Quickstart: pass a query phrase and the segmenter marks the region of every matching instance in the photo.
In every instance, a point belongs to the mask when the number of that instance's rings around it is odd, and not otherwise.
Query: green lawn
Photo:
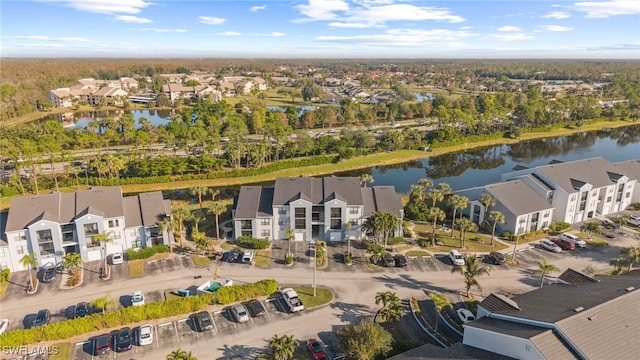
[[[52,352],[47,359],[51,360],[64,360],[71,359],[71,354],[72,344],[64,342],[62,343],[58,343],[54,344],[49,348],[52,349]]]
[[[431,256],[431,253],[421,250],[411,250],[407,252],[404,254],[407,256]]]
[[[324,287],[316,287],[316,296],[313,296],[313,288],[308,286],[297,286],[293,288],[298,294],[303,303],[305,308],[308,309],[327,304],[333,300],[334,296],[333,292],[329,289]]]
[[[209,266],[212,262],[212,260],[207,256],[200,255],[194,254],[190,254],[191,258],[195,266],[202,267]]]
[[[491,237],[490,236],[478,233],[468,233],[466,236],[465,247],[464,251],[473,252],[484,252],[499,251],[507,248],[507,246],[499,242],[495,241],[493,246],[490,245],[491,241]],[[443,231],[437,228],[436,233],[436,242],[442,243],[442,245],[430,246],[427,249],[434,252],[447,252],[454,248],[459,248],[460,244],[459,231],[454,231],[454,238],[451,238],[450,231]],[[432,235],[432,229],[431,225],[424,222],[415,222],[414,233],[417,238],[430,240]]]
[[[267,268],[269,265],[271,261],[271,250],[267,249],[268,250],[259,250],[255,251],[255,261],[254,266],[262,268]]]

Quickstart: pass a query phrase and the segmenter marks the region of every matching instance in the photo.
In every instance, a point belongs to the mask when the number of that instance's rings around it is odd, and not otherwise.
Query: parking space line
[[[176,337],[178,344],[180,344],[180,341],[177,328],[177,322],[172,322],[172,324],[173,324]]]
[[[159,325],[154,327],[153,327],[155,331],[156,347],[158,349],[160,344],[158,343],[160,343],[158,335],[158,329]]]
[[[213,316],[211,316],[211,318],[214,328],[216,334],[220,333],[219,332],[215,321],[215,317]]]
[[[267,306],[265,306],[264,304],[262,305],[269,320],[271,320],[272,319],[270,314],[267,308]],[[270,301],[270,299],[266,299],[268,300],[265,300],[265,302]]]

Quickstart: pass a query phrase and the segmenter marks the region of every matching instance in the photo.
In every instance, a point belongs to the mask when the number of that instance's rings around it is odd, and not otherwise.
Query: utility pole
[[[310,247],[312,247],[313,251],[313,260],[314,264],[313,281],[312,285],[313,291],[313,295],[315,298],[316,294],[316,286],[317,266],[317,245],[314,243],[310,243]]]

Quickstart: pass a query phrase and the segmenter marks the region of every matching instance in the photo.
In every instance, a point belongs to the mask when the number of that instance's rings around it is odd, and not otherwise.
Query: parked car
[[[246,307],[248,308],[249,312],[252,317],[258,317],[266,315],[266,311],[264,307],[261,302],[255,299],[252,299],[246,303]]]
[[[398,267],[403,267],[407,266],[407,260],[405,256],[401,254],[397,254],[394,256],[395,266]]]
[[[463,266],[465,265],[465,261],[464,256],[455,249],[451,249],[448,255],[448,256],[454,266]]]
[[[461,308],[456,311],[457,314],[462,323],[467,323],[467,322],[475,320],[475,317],[471,311],[465,308]]]
[[[142,292],[143,291],[135,291],[133,294],[131,301],[132,306],[140,306],[145,304],[144,296]]]
[[[193,317],[196,330],[200,332],[208,331],[209,330],[213,329],[213,321],[209,312],[205,311],[203,311],[196,313]]]
[[[149,345],[153,343],[153,329],[152,325],[148,324],[140,327],[138,333],[138,345],[142,346]]]
[[[123,253],[121,252],[117,252],[112,254],[112,263],[113,265],[122,264],[124,259],[123,258]]]
[[[4,333],[8,327],[9,321],[8,319],[0,319],[0,335]]]
[[[627,223],[634,226],[640,226],[640,216],[633,214],[632,214],[627,217]]]
[[[306,348],[313,360],[325,360],[326,358],[326,354],[322,345],[318,340],[312,338],[307,341]]]
[[[619,229],[620,227],[620,225],[606,218],[602,220],[602,224],[605,228],[610,229]]]
[[[550,240],[548,239],[544,239],[540,241],[540,245],[546,250],[556,253],[562,252],[562,249],[557,245]]]
[[[234,249],[230,251],[223,254],[224,259],[223,259],[225,262],[234,263],[239,261],[241,253],[240,252],[238,249]]]
[[[573,242],[574,243],[576,247],[584,248],[587,245],[585,241],[581,239],[577,236],[570,233],[564,233],[560,235],[560,237]]]
[[[487,258],[492,263],[496,265],[501,265],[506,263],[506,259],[503,253],[495,251],[489,254]]]
[[[386,267],[391,267],[395,266],[395,260],[393,255],[389,253],[385,253],[382,258],[381,260],[382,260],[381,264]]]
[[[40,310],[37,314],[33,322],[33,327],[37,327],[44,326],[48,324],[50,320],[50,314],[49,310],[45,309],[44,310]]]
[[[43,273],[42,280],[45,283],[49,283],[55,280],[57,270],[56,267],[52,264],[47,264],[44,269]]]
[[[254,260],[255,254],[252,250],[247,250],[243,252],[242,257],[242,263],[249,264],[253,264]]]
[[[240,323],[243,322],[249,321],[249,315],[247,310],[245,306],[241,304],[240,304],[233,306],[231,309],[231,313],[236,322]]]
[[[79,318],[87,316],[89,311],[89,304],[85,302],[81,302],[77,304],[75,308],[75,318]]]
[[[120,352],[127,351],[132,349],[131,333],[129,327],[125,327],[120,329],[115,336],[115,351]]]
[[[101,334],[94,339],[94,348],[93,355],[103,355],[109,353],[111,350],[109,334]]]
[[[574,242],[570,240],[560,237],[554,237],[550,239],[553,243],[557,245],[563,250],[574,250],[576,246]]]

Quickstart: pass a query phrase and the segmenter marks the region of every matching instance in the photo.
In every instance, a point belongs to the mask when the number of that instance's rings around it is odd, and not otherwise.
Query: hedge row
[[[258,239],[250,236],[241,236],[236,239],[236,244],[241,247],[248,249],[253,249],[260,250],[268,248],[271,244],[269,240],[262,239]]]
[[[267,279],[251,284],[235,285],[219,289],[216,293],[193,296],[146,304],[142,306],[124,308],[114,311],[101,314],[95,314],[82,318],[73,319],[51,324],[46,326],[8,332],[0,335],[0,344],[6,347],[15,347],[45,341],[61,340],[96,331],[118,327],[133,323],[169,317],[191,313],[202,309],[207,305],[215,303],[226,304],[251,299],[256,297],[270,295],[276,292],[278,284],[276,280]]]
[[[128,259],[130,260],[145,259],[149,258],[158,253],[165,253],[171,251],[168,245],[160,244],[149,247],[144,248],[140,250],[128,249],[127,251]]]

